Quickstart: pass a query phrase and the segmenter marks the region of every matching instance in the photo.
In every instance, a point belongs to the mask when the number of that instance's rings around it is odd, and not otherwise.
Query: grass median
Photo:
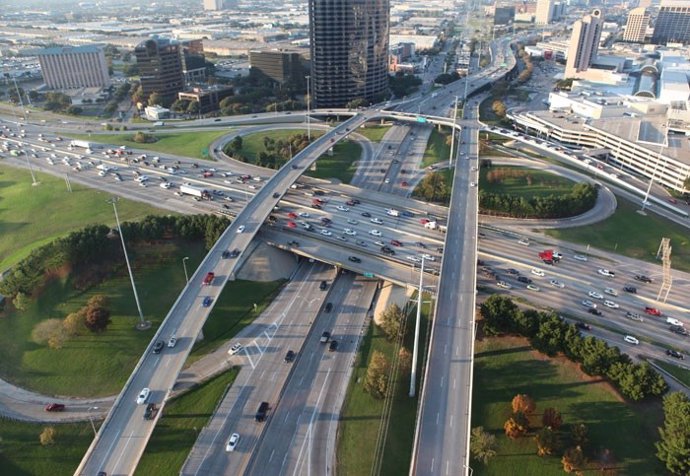
[[[29,171],[0,165],[0,271],[6,269],[28,255],[35,248],[87,225],[102,224],[115,225],[115,220],[112,208],[106,201],[112,195],[72,183],[72,193],[66,189],[64,179],[41,173],[36,174],[40,185],[32,186]],[[170,212],[158,209],[142,203],[123,199],[118,202],[118,211],[121,221],[135,221],[151,214],[169,214]]]
[[[134,475],[161,476],[179,474],[181,469],[199,434],[211,417],[217,405],[237,376],[239,369],[233,368],[198,387],[172,400],[166,405],[136,469]]]
[[[97,143],[110,144],[116,146],[125,145],[131,148],[149,150],[165,154],[170,154],[205,160],[209,160],[209,148],[213,141],[230,133],[231,129],[226,129],[222,131],[167,132],[149,133],[158,139],[155,143],[138,143],[133,140],[135,132],[129,131],[116,134],[68,134],[70,138],[79,139]]]
[[[549,358],[531,349],[526,339],[519,338],[483,338],[476,345],[473,397],[472,427],[483,426],[485,430],[495,435],[497,442],[497,455],[485,466],[475,461],[472,466],[476,475],[498,475],[513,474],[516,468],[520,468],[520,473],[538,476],[564,474],[561,459],[563,446],[551,456],[537,457],[533,428],[529,435],[513,440],[506,437],[502,426],[511,414],[511,400],[517,394],[529,394],[537,404],[536,414],[529,420],[538,429],[541,425],[540,416],[545,408],[552,407],[562,412],[564,423],[561,438],[562,445],[568,445],[569,425],[582,422],[587,426],[589,443],[584,449],[588,458],[587,473],[597,469],[596,461],[608,449],[617,462],[616,468],[620,473],[647,475],[664,474],[663,468],[654,456],[655,452],[654,443],[658,438],[657,428],[662,420],[660,401],[635,404],[626,403],[609,384],[600,378],[587,376],[574,364],[563,357]]]
[[[671,363],[659,360],[654,359],[654,363],[673,376],[677,379],[684,385],[690,389],[690,370],[678,366]]]
[[[528,199],[532,197],[567,194],[571,193],[574,182],[570,180],[548,172],[523,167],[511,166],[494,166],[490,167],[481,167],[479,177],[479,186],[485,192],[511,195]]]
[[[399,350],[399,344],[388,340],[380,328],[372,323],[362,342],[341,414],[337,446],[337,473],[350,476],[367,476],[371,474],[374,467],[380,467],[380,474],[386,476],[395,476],[408,473],[411,459],[418,399],[409,397],[409,374],[399,371],[396,376],[395,389],[392,399],[388,419],[384,421],[385,401],[376,399],[364,391],[363,386],[370,358],[374,351],[382,352],[391,363]],[[405,341],[405,348],[412,349],[415,309],[414,305],[410,310],[407,324],[408,330]],[[424,304],[421,325],[423,342],[428,342],[426,332],[428,328],[429,304]],[[418,376],[422,375],[423,359],[419,359]],[[421,377],[417,385],[417,396],[421,393]],[[424,345],[420,349],[420,356],[425,354]],[[385,440],[379,448],[380,440],[385,434]]]
[[[671,222],[650,212],[645,217],[636,212],[640,207],[618,197],[618,206],[616,212],[609,218],[596,224],[580,227],[555,230],[546,230],[546,234],[558,239],[592,246],[602,250],[615,252],[626,256],[660,264],[656,257],[662,237],[667,237],[671,239],[672,253],[672,267],[686,272],[690,271],[690,236],[686,228]]]
[[[422,161],[421,167],[425,168],[431,165],[439,162],[448,160],[450,152],[450,145],[446,142],[451,133],[445,130],[440,132],[436,129],[433,129],[429,137]]]

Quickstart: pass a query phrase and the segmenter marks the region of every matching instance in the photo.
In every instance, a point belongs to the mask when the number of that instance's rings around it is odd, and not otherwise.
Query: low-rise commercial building
[[[204,88],[196,87],[191,90],[191,91],[179,92],[178,97],[179,100],[198,102],[199,106],[199,112],[203,114],[209,112],[214,111],[219,109],[219,103],[225,98],[233,95],[234,93],[233,88],[219,85],[215,85]]]

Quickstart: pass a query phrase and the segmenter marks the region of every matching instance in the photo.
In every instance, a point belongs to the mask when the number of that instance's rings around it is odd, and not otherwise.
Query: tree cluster
[[[400,98],[411,94],[417,91],[422,83],[422,80],[414,74],[406,74],[402,72],[398,72],[394,75],[389,76],[389,86],[394,96]]]
[[[619,347],[611,347],[604,341],[591,336],[584,337],[573,324],[568,324],[555,314],[531,310],[521,311],[510,298],[494,294],[481,305],[481,314],[484,319],[484,328],[487,333],[494,334],[506,333],[519,334],[528,338],[535,349],[550,356],[562,353],[571,360],[580,364],[582,371],[589,375],[596,375],[605,377],[615,385],[622,395],[634,402],[647,398],[661,396],[667,391],[668,387],[662,376],[646,363],[637,364],[632,362],[629,356],[620,352]]]
[[[390,341],[395,341],[401,338],[403,334],[405,321],[405,316],[402,309],[396,304],[391,304],[380,314],[380,325],[379,325]]]
[[[388,360],[382,352],[374,350],[368,367],[363,386],[364,390],[375,398],[382,399],[386,396],[388,389],[390,369],[390,364]]]
[[[672,392],[663,399],[664,421],[663,427],[659,429],[660,441],[656,443],[657,457],[663,462],[670,473],[676,475],[690,475],[690,398],[682,392]]]
[[[57,92],[45,92],[45,102],[43,106],[44,110],[55,112],[66,112],[70,107],[72,103],[71,98],[67,95],[63,93]]]
[[[134,142],[141,143],[153,143],[157,141],[158,140],[156,136],[152,134],[145,133],[141,131],[137,131],[133,136],[132,139]]]
[[[524,50],[524,45],[520,45],[518,51],[518,55],[523,62],[525,66],[518,76],[517,81],[518,83],[523,84],[527,82],[531,78],[533,71],[534,67],[531,56]]]
[[[280,168],[295,155],[309,145],[308,134],[296,134],[284,139],[274,139],[268,136],[263,137],[264,150],[257,154],[255,163],[261,166],[274,169]],[[242,139],[237,137],[225,145],[223,150],[225,154],[238,160],[245,162],[250,161],[242,153]]]
[[[534,218],[547,219],[572,217],[583,213],[589,210],[595,205],[598,193],[597,188],[591,184],[577,183],[572,188],[570,193],[556,195],[525,197],[489,192],[480,189],[479,196],[479,207],[481,212],[488,215],[507,216],[518,218]]]
[[[446,178],[446,175],[442,172],[435,171],[426,175],[420,182],[415,189],[413,195],[428,202],[449,203],[451,191],[450,188],[450,184]]]
[[[107,263],[121,262],[122,256],[121,243],[106,225],[93,225],[72,233],[33,250],[28,256],[12,267],[0,284],[0,293],[9,296],[16,296],[20,293],[29,296],[42,285],[50,271],[66,265],[78,273],[100,267],[106,267]],[[214,215],[193,215],[189,216],[148,216],[139,222],[122,222],[122,232],[128,242],[151,242],[156,240],[180,238],[184,240],[205,239],[206,247],[210,248],[229,224],[227,218]]]
[[[434,84],[446,85],[460,79],[460,75],[454,71],[450,73],[442,73],[434,79]]]

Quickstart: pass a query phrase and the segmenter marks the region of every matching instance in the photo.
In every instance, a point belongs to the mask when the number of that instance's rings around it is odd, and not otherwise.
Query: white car
[[[370,221],[371,223],[378,224],[383,224],[383,221],[381,219],[377,218],[371,218]]]
[[[631,344],[635,345],[639,345],[639,340],[633,336],[627,335],[624,337],[624,341]]]
[[[386,178],[384,181],[384,183],[389,184],[390,182],[390,178]]]
[[[667,317],[666,319],[666,323],[676,326],[684,327],[684,323],[677,319],[672,317]]]
[[[324,236],[331,236],[332,234],[332,232],[328,230],[324,229],[319,232]]]
[[[518,240],[518,243],[527,246],[531,245],[530,244],[529,240],[525,238]]]
[[[543,277],[545,274],[543,270],[536,268],[532,268],[531,273],[537,276]]]
[[[603,269],[598,269],[598,274],[609,277],[615,277],[615,272],[605,269],[601,268]]]
[[[176,336],[174,335],[169,338],[167,345],[168,348],[173,348],[176,346],[177,340]]]
[[[618,309],[620,306],[616,303],[612,301],[608,300],[604,300],[604,305],[612,309]]]
[[[577,254],[575,255],[573,255],[573,259],[584,262],[588,261],[588,259],[586,256]]]
[[[237,230],[238,235],[239,234],[244,232],[245,230],[245,225],[241,225]]]
[[[342,205],[338,205],[336,208],[337,210],[345,212],[349,212],[349,208]]]
[[[298,213],[298,216],[304,218],[309,218],[310,216],[310,214],[306,212],[302,212]]]
[[[359,223],[358,220],[356,220],[351,218],[347,220],[347,223],[353,225],[357,225]]]
[[[603,299],[603,295],[595,291],[589,291],[588,294],[591,297],[597,299]]]
[[[565,287],[564,283],[558,281],[554,279],[553,278],[550,282],[551,285],[555,287],[563,289]]]
[[[147,401],[150,395],[150,389],[148,388],[143,388],[137,398],[136,403],[139,405],[145,404]]]
[[[618,294],[616,290],[612,288],[609,287],[604,290],[605,293],[613,296],[617,296]]]
[[[382,235],[382,234],[379,230],[373,229],[369,232],[372,236],[381,237]]]
[[[164,182],[159,185],[160,187],[166,189],[168,189],[173,185],[169,182]]]
[[[240,439],[240,435],[237,433],[233,433],[229,439],[226,445],[226,452],[233,452],[235,449]]]
[[[476,185],[476,182],[470,182],[470,187],[476,187],[477,183]]]
[[[497,284],[497,286],[505,289],[511,289],[512,287],[510,284],[504,281],[499,281],[495,284]]]
[[[539,287],[533,284],[528,284],[526,287],[527,289],[538,292],[540,289]]]
[[[350,236],[356,236],[357,234],[357,232],[356,231],[349,228],[345,228],[344,231],[344,233]]]
[[[598,306],[590,300],[583,300],[582,303],[583,306],[590,308],[595,308]]]
[[[406,258],[411,261],[416,262],[421,262],[421,260],[420,258],[416,256],[408,255]]]
[[[239,343],[237,343],[232,346],[231,347],[228,352],[229,355],[234,355],[241,351],[243,347],[243,345]]]
[[[423,254],[419,256],[423,257],[426,260],[434,262],[437,259],[433,256],[428,254]]]

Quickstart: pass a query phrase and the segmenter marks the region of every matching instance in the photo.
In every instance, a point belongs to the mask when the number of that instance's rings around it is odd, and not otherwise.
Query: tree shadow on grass
[[[522,346],[520,347],[512,347],[485,351],[475,354],[475,359],[488,357],[500,355],[505,355],[523,352],[532,350],[531,346]]]

